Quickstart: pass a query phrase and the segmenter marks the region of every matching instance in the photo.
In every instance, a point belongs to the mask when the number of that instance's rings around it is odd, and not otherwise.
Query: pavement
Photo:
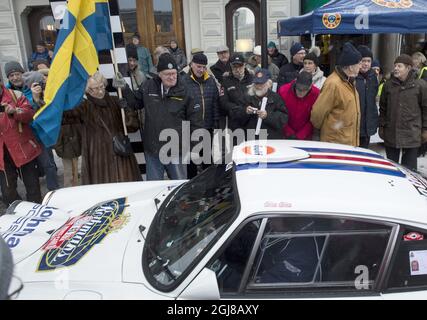
[[[57,172],[59,184],[61,186],[63,186],[63,170],[62,159],[56,156],[54,151],[55,160],[57,167]],[[427,177],[427,156],[418,159],[418,170],[423,176]],[[385,156],[385,149],[381,143],[373,143],[369,148]],[[42,196],[43,198],[48,192],[46,185],[46,181],[45,177],[41,177],[40,181]],[[21,197],[25,198],[25,188],[21,180],[18,180],[18,191]],[[0,200],[0,215],[6,210],[6,206]]]

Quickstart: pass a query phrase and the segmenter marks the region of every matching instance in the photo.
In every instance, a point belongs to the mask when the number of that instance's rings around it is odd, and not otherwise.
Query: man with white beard
[[[249,104],[246,108],[245,113],[241,116],[246,130],[252,129],[255,130],[257,126],[258,119],[262,119],[261,129],[267,130],[267,139],[284,139],[282,129],[286,124],[288,119],[287,110],[283,101],[279,95],[271,90],[272,84],[271,76],[269,71],[265,69],[259,69],[255,74],[252,83],[254,84],[248,89],[249,98]],[[266,109],[261,111],[262,101],[265,96],[267,99]]]

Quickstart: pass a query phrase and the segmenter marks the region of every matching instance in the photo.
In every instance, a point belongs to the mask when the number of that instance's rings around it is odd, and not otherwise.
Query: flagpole
[[[112,29],[111,31],[112,45],[113,49],[109,51],[111,55],[115,73],[116,77],[119,71],[118,66],[115,54],[115,44]],[[119,108],[121,109],[121,115],[124,132],[124,136],[128,136],[128,133],[125,120],[125,112],[123,108]],[[121,88],[117,88],[119,99],[122,99],[123,97]],[[109,0],[107,5],[108,9],[108,16],[109,14],[110,23],[111,25],[111,15],[110,11]],[[120,31],[123,33],[123,30]]]

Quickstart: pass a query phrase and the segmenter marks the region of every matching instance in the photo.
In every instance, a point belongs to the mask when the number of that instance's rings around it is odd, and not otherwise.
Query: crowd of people
[[[41,202],[39,177],[45,175],[48,190],[60,188],[52,149],[64,162],[64,187],[86,184],[138,181],[142,177],[133,151],[117,151],[128,147],[123,133],[140,131],[143,142],[147,180],[162,180],[166,175],[171,179],[185,179],[194,177],[201,170],[212,164],[212,154],[207,155],[202,151],[192,152],[193,144],[187,146],[183,136],[188,122],[190,133],[202,128],[209,133],[209,146],[212,151],[213,133],[216,129],[255,130],[260,120],[268,139],[317,140],[369,148],[371,137],[378,132],[384,141],[387,157],[413,170],[417,170],[417,158],[427,141],[427,71],[426,57],[418,52],[411,56],[403,54],[396,58],[393,71],[389,76],[382,76],[379,62],[373,59],[373,54],[369,47],[345,43],[334,70],[327,78],[320,67],[320,50],[316,47],[307,50],[301,43],[294,43],[290,49],[290,59],[280,52],[273,41],[267,44],[268,68],[261,68],[261,46],[255,47],[252,55],[247,59],[241,53],[231,53],[227,46],[217,48],[218,61],[210,66],[202,49],[194,48],[188,63],[184,52],[175,40],[170,41],[169,47],[157,47],[152,54],[141,44],[139,35],[135,34],[127,46],[128,70],[126,75],[117,74],[112,86],[123,93],[122,99],[108,95],[106,79],[98,73],[89,78],[83,103],[73,110],[64,112],[60,136],[55,147],[45,148],[31,129],[32,116],[44,104],[43,91],[49,74],[52,52],[41,42],[29,61],[27,73],[19,62],[11,61],[5,64],[7,82],[0,85],[1,106],[0,121],[0,180],[3,202],[7,205],[20,198],[17,189],[17,180],[20,176],[25,185],[28,201]],[[167,128],[177,132],[180,143],[179,153],[174,155],[169,163],[164,163],[164,147],[168,142],[162,134]],[[82,168],[79,174],[78,160],[81,155]]]

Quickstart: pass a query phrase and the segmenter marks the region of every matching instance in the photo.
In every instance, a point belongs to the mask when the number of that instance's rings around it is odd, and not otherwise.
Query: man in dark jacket
[[[296,43],[290,48],[291,58],[291,62],[281,67],[278,80],[278,88],[285,84],[295,80],[298,74],[303,67],[304,59],[306,53],[305,49],[301,43]]]
[[[253,77],[246,68],[244,57],[240,54],[234,54],[230,59],[232,74],[224,78],[223,85],[220,94],[220,107],[221,114],[220,125],[221,129],[225,127],[225,117],[228,117],[228,129],[235,130],[239,128],[244,128],[240,118],[241,114],[245,111],[250,102],[250,98],[247,91],[252,84]]]
[[[246,130],[255,130],[257,127],[258,119],[262,120],[260,128],[266,130],[268,140],[275,139],[284,139],[282,129],[287,123],[288,118],[287,114],[287,110],[283,101],[279,95],[271,91],[272,83],[270,71],[266,69],[259,69],[255,74],[253,80],[253,85],[249,90],[249,94],[250,98],[249,103],[242,118]],[[261,109],[263,97],[267,97],[267,103],[264,111]],[[249,140],[252,136],[246,131]]]
[[[215,80],[208,74],[207,70],[208,58],[202,53],[198,53],[194,55],[190,64],[190,72],[183,77],[183,81],[189,93],[194,99],[195,106],[199,106],[202,110],[202,114],[204,123],[204,128],[210,132],[212,137],[213,130],[217,127],[219,118],[218,109],[218,101],[219,95],[217,86]],[[188,178],[190,179],[197,175],[197,167],[192,160],[188,168]],[[210,160],[209,163],[204,163],[204,168],[212,162]]]
[[[271,57],[272,61],[279,69],[289,63],[289,62],[285,55],[279,52],[277,48],[275,43],[272,41],[270,41],[267,46],[268,54]]]
[[[376,133],[378,128],[378,109],[376,103],[376,98],[379,86],[375,71],[371,68],[373,57],[371,50],[366,46],[359,46],[358,49],[362,56],[361,66],[359,74],[356,78],[356,87],[359,95],[360,103],[361,120],[360,125],[360,147],[364,148],[368,148],[370,143],[370,137]]]
[[[210,67],[211,71],[214,75],[218,83],[222,85],[224,77],[228,77],[231,73],[230,56],[229,48],[226,46],[221,46],[217,48],[218,61],[215,64]]]
[[[391,79],[385,83],[380,99],[379,135],[384,141],[386,148],[386,157],[398,163],[402,152],[402,159],[401,164],[413,170],[417,170],[417,158],[418,150],[422,143],[427,142],[427,85],[425,81],[420,79],[416,79],[416,74],[412,67],[412,60],[410,56],[403,54],[395,60],[394,70]]]
[[[190,146],[188,145],[188,141],[183,141],[183,121],[190,121],[191,131],[203,127],[202,107],[194,104],[194,100],[178,78],[178,66],[173,56],[167,53],[163,53],[159,58],[157,66],[158,74],[154,78],[147,81],[134,93],[120,81],[114,80],[116,87],[125,87],[124,96],[131,106],[139,108],[145,108],[144,128],[143,137],[147,174],[147,180],[163,180],[165,169],[170,179],[178,180],[187,178],[187,168],[182,157],[188,156]],[[164,130],[172,130],[174,134],[179,138],[179,146],[181,147],[178,151],[173,149],[176,145],[172,145],[175,141],[163,141],[162,136],[170,137]],[[172,152],[171,156],[167,154],[170,150],[166,150],[167,146],[171,146]]]

